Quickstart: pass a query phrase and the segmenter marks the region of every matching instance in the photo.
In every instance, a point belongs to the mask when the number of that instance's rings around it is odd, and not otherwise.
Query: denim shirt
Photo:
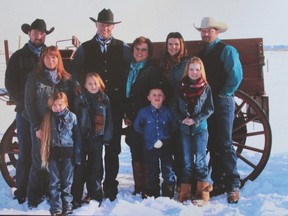
[[[171,109],[172,109],[176,117],[181,131],[187,134],[189,134],[193,135],[199,132],[203,129],[207,129],[207,120],[210,115],[214,112],[214,108],[211,89],[209,85],[207,85],[202,93],[197,100],[195,107],[194,106],[193,116],[192,118],[195,123],[194,125],[190,126],[187,125],[182,123],[183,120],[187,117],[188,117],[188,106],[187,102],[178,95],[174,98]]]
[[[144,135],[145,146],[147,150],[152,150],[155,143],[158,140],[164,141],[170,139],[171,137],[172,132],[175,131],[176,127],[175,118],[174,118],[170,109],[164,105],[159,109],[158,110],[151,105],[150,105],[140,109],[138,113],[133,125],[136,132],[137,132]]]

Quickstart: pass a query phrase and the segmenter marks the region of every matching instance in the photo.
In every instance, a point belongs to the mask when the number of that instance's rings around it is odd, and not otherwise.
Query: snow
[[[273,139],[271,155],[265,168],[257,178],[253,181],[247,181],[241,190],[240,199],[238,204],[228,204],[226,200],[226,194],[211,198],[208,204],[203,207],[196,207],[189,201],[183,204],[177,202],[176,195],[174,199],[170,199],[165,197],[143,199],[138,195],[134,196],[131,194],[133,190],[133,181],[131,163],[129,148],[123,140],[122,145],[122,151],[120,155],[120,169],[118,177],[119,183],[119,193],[116,200],[111,202],[107,199],[103,201],[101,207],[98,207],[98,202],[92,201],[88,204],[84,204],[81,208],[74,210],[73,215],[87,215],[136,216],[149,215],[154,216],[167,215],[171,216],[202,215],[223,215],[228,216],[241,215],[281,216],[288,215],[288,183],[287,179],[288,169],[288,147],[287,140],[288,136],[285,124],[288,120],[288,118],[285,114],[286,108],[288,104],[287,97],[281,97],[287,86],[287,81],[284,77],[288,64],[287,62],[288,52],[265,52],[266,65],[264,69],[265,83],[266,92],[269,97],[270,117]],[[14,200],[10,189],[1,175],[0,180],[0,215],[49,215],[49,205],[47,201],[42,202],[36,209],[29,210],[26,202],[20,205]],[[0,132],[1,137],[14,117],[13,107],[6,106],[3,102],[0,102],[1,115]]]

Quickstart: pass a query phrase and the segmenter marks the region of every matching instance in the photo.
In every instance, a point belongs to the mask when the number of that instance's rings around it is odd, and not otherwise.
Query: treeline
[[[264,51],[288,51],[288,45],[267,45],[269,46],[264,46]]]

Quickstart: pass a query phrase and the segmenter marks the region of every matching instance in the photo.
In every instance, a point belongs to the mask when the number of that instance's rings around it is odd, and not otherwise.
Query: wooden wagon
[[[272,140],[272,135],[269,120],[269,97],[266,95],[264,87],[264,77],[263,73],[264,59],[263,42],[262,38],[250,38],[248,39],[240,39],[222,40],[226,43],[234,46],[239,51],[241,63],[243,64],[244,78],[240,87],[236,92],[234,97],[236,102],[234,128],[233,129],[233,143],[238,156],[238,168],[241,176],[242,186],[249,180],[254,181],[265,167],[270,155]],[[18,150],[16,124],[14,120],[4,134],[1,141],[0,148],[0,169],[5,180],[10,187],[15,187],[15,174]],[[189,55],[192,56],[199,52],[203,45],[201,41],[186,41]],[[154,49],[153,58],[157,61],[163,52],[165,44],[164,42],[154,42]],[[60,50],[65,64],[70,62],[76,49],[66,49]],[[0,92],[0,99],[4,100],[8,104],[12,104],[4,88]],[[79,47],[79,42],[76,37],[72,37],[72,43],[75,47]]]

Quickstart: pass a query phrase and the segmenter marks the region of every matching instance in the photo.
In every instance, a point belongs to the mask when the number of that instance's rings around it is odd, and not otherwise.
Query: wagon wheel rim
[[[240,173],[241,177],[241,187],[246,183],[247,179],[253,181],[258,177],[265,167],[268,161],[270,155],[272,142],[272,136],[270,124],[266,114],[256,101],[252,99],[249,95],[238,89],[235,93],[235,118],[233,130],[233,144],[235,148],[238,159],[238,169]]]
[[[18,151],[19,153],[18,146],[18,142],[16,128],[16,121],[14,120],[10,126],[8,128],[4,134],[1,141],[0,158],[0,167],[2,175],[7,184],[11,187],[16,187],[15,179],[15,175],[17,159]]]

